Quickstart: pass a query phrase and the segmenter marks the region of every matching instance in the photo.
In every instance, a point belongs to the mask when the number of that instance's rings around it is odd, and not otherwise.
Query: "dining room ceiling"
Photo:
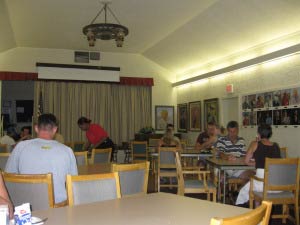
[[[0,52],[7,48],[18,47],[47,48],[97,51],[108,52],[133,53],[141,54],[173,73],[177,74],[196,65],[203,64],[232,54],[239,51],[250,48],[277,38],[287,36],[300,31],[300,0],[186,0],[182,1],[176,0],[112,0],[110,7],[121,23],[129,28],[129,35],[125,37],[123,48],[117,48],[114,41],[103,41],[97,40],[95,47],[89,47],[86,38],[82,32],[82,28],[94,18],[102,6],[99,0],[28,0],[24,1],[16,0],[0,0]],[[112,17],[108,17],[108,22],[115,22]],[[103,18],[98,18],[97,22],[103,22]]]

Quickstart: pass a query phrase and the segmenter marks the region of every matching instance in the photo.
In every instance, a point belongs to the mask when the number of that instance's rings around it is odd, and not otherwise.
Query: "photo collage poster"
[[[283,125],[284,126],[291,125],[295,126],[300,125],[300,88],[294,88],[272,91],[242,96],[242,125],[245,127],[250,126],[254,126],[262,124],[267,124],[277,126]]]

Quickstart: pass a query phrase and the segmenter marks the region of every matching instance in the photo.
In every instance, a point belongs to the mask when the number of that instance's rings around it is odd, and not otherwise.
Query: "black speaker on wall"
[[[89,56],[90,54],[90,60],[100,60],[100,52],[90,52]]]

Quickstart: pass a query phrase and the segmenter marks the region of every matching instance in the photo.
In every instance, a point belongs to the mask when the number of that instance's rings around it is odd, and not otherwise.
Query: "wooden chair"
[[[92,149],[91,160],[91,162],[92,164],[97,163],[109,163],[111,159],[112,149],[113,148],[109,148],[105,149]]]
[[[240,178],[228,178],[227,181],[229,192],[232,191],[239,191],[240,188],[245,184],[245,180]],[[288,156],[288,154],[287,147],[282,147],[281,146],[280,151],[281,158],[287,158]]]
[[[187,140],[185,139],[181,139],[180,142],[182,150],[185,150],[187,145]]]
[[[73,150],[74,146],[73,147],[73,142],[66,142],[63,144],[69,147]]]
[[[254,204],[253,205],[254,201],[260,202],[263,201],[271,201],[275,205],[279,204],[282,205],[282,214],[276,215],[272,215],[272,218],[281,218],[283,223],[285,223],[287,219],[296,220],[296,224],[299,225],[299,208],[298,204],[299,192],[299,167],[300,159],[296,158],[276,159],[266,158],[264,175],[264,179],[258,178],[254,176],[250,181],[250,190],[249,194],[250,200],[250,208],[253,208]],[[263,190],[264,191],[260,192],[253,190],[253,184],[254,180],[256,180],[264,182]],[[295,214],[295,219],[289,215],[288,205],[294,204]]]
[[[120,181],[121,193],[121,197],[128,196],[139,194],[147,194],[148,183],[149,169],[150,164],[147,160],[147,162],[143,162],[134,164],[113,164],[112,167],[113,172],[118,172]]]
[[[6,165],[7,161],[10,155],[10,153],[0,153],[0,170],[3,170],[4,172]]]
[[[131,158],[133,162],[138,161],[148,161],[148,145],[147,141],[135,141],[131,142]]]
[[[124,163],[129,163],[130,161],[131,154],[130,143],[128,142],[122,142],[122,144],[121,148],[124,152],[125,154]]]
[[[172,178],[177,178],[176,166],[175,157],[175,152],[179,150],[175,147],[160,147],[158,150],[157,170],[157,182],[158,192],[160,192],[160,188],[163,187],[178,187],[178,183],[174,184],[172,182]],[[164,184],[166,183],[161,184],[161,179],[162,179],[165,178],[169,179],[169,184]]]
[[[32,205],[32,210],[43,210],[54,207],[54,192],[53,185],[52,174],[15,174],[7,173],[3,172],[3,178],[9,194],[13,204],[16,206],[20,205],[24,203],[28,202]]]
[[[161,139],[153,138],[149,138],[149,142],[148,140],[149,146],[153,147],[157,147],[160,140]]]
[[[68,202],[70,206],[107,200],[116,199],[121,197],[120,190],[120,186],[118,173],[108,173],[106,174],[80,175],[76,176],[67,175],[67,188]]]
[[[78,152],[83,151],[85,150],[83,149],[85,144],[85,142],[79,141],[75,141],[77,142],[73,142],[72,146],[74,147],[72,148],[74,152]]]
[[[263,201],[261,206],[252,211],[243,214],[238,216],[226,218],[212,218],[210,222],[210,225],[238,225],[242,224],[251,225],[258,225],[256,224],[264,225],[268,225],[270,217],[272,206],[272,202],[264,201]]]
[[[281,147],[280,150],[280,154],[281,158],[288,158],[288,151],[287,147]]]
[[[77,141],[73,142],[66,142],[63,144],[69,147],[75,152],[80,152],[85,150],[83,149],[85,144],[85,142],[80,141]]]
[[[80,152],[74,152],[75,158],[76,158],[77,166],[82,165],[88,165],[88,151],[84,151]]]
[[[7,144],[0,144],[0,153],[8,153],[9,152],[8,149]]]
[[[240,191],[238,190],[242,187],[241,186],[245,184],[245,179],[237,178],[239,177],[231,177],[233,178],[228,178],[227,180],[228,188],[229,192],[234,191]]]
[[[183,195],[187,193],[203,193],[207,194],[207,200],[210,200],[210,194],[214,195],[213,196],[213,201],[216,202],[216,194],[217,192],[216,187],[213,182],[209,180],[209,175],[210,171],[202,171],[198,170],[190,171],[182,171],[182,168],[179,153],[177,152],[175,153],[176,157],[177,176],[178,180],[178,190],[177,194],[179,195]],[[198,174],[198,180],[185,180],[183,176],[183,174]]]

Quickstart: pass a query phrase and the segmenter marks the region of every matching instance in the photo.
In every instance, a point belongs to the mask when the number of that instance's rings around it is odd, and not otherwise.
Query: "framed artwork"
[[[291,94],[290,105],[296,105],[300,104],[300,88],[295,88],[291,90]]]
[[[177,114],[178,122],[177,120],[178,127],[178,131],[181,132],[187,132],[188,122],[188,112],[187,103],[183,103],[185,104],[178,104],[177,108],[177,112],[178,116]]]
[[[174,106],[155,106],[155,129],[158,130],[165,130],[168,123],[169,124],[174,124]]]
[[[201,101],[198,101],[194,102],[189,102],[189,127],[190,131],[197,131],[197,132],[201,131]]]
[[[286,127],[292,125],[297,128],[300,123],[300,87],[295,87],[293,88],[286,88],[281,90],[277,90],[259,93],[241,96],[242,119],[242,123],[244,127],[256,125],[267,124],[277,127],[278,126],[284,126]]]
[[[219,102],[218,98],[213,98],[215,99],[210,99],[204,100],[204,124],[206,128],[208,122],[212,122],[219,123]]]

